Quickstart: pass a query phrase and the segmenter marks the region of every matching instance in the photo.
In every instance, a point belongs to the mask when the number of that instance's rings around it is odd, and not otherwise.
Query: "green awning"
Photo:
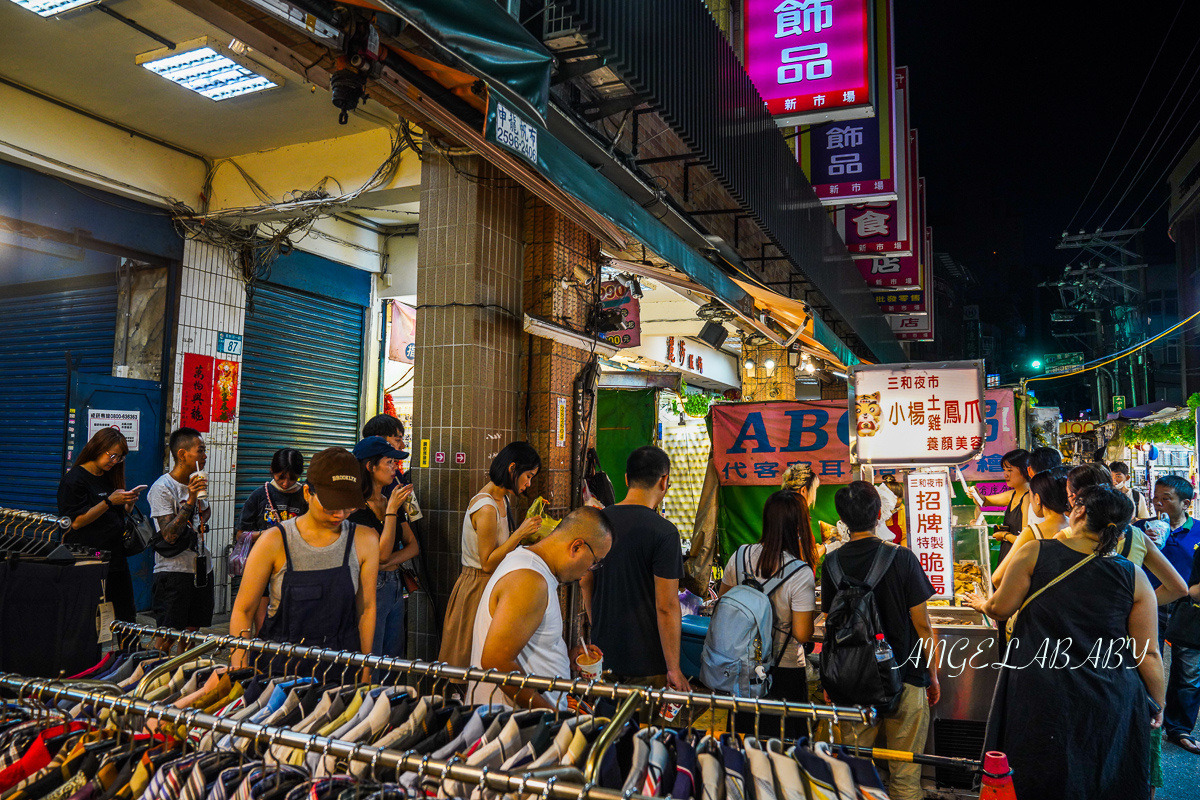
[[[530,121],[529,116],[492,100],[485,127],[487,139],[519,155],[532,164],[548,179],[568,193],[638,239],[659,256],[711,291],[720,299],[747,314],[754,314],[753,298],[717,267],[684,242],[664,224],[592,167],[581,157],[540,125]]]
[[[483,79],[525,113],[542,120],[546,118],[553,55],[495,0],[375,0],[382,6],[416,28],[473,73]]]
[[[861,363],[860,359],[855,355],[829,327],[820,316],[814,314],[812,318],[813,324],[813,336],[836,356],[848,367]]]

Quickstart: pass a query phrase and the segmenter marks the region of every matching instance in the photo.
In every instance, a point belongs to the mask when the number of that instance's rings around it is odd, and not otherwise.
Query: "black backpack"
[[[836,704],[873,706],[883,714],[894,710],[900,699],[902,688],[900,672],[894,656],[886,661],[877,661],[875,652],[878,634],[884,633],[873,591],[893,562],[897,547],[884,541],[876,553],[864,583],[847,577],[839,565],[838,550],[827,556],[824,567],[837,590],[826,618],[819,670],[822,686]]]

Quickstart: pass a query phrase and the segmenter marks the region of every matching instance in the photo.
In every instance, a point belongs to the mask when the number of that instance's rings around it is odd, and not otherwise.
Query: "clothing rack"
[[[437,681],[480,681],[502,686],[511,686],[623,701],[638,697],[654,704],[665,703],[703,710],[722,710],[766,715],[802,718],[837,723],[850,721],[872,724],[876,721],[873,708],[822,705],[775,700],[742,698],[699,692],[683,692],[610,683],[580,678],[571,679],[515,673],[498,673],[493,669],[455,667],[443,662],[426,662],[223,635],[197,633],[117,621],[111,627],[116,636],[150,635],[194,645],[206,643],[292,659],[321,661],[351,667],[367,667],[393,672],[406,672],[425,676]]]
[[[559,774],[517,773],[467,766],[459,755],[444,761],[410,751],[405,753],[313,734],[303,734],[284,728],[219,717],[192,709],[179,709],[169,705],[106,693],[103,686],[96,690],[73,687],[63,682],[29,678],[9,673],[0,673],[0,688],[8,689],[21,698],[41,698],[55,703],[67,700],[110,709],[117,712],[157,718],[172,723],[266,743],[302,749],[325,756],[331,755],[370,765],[372,777],[379,767],[482,786],[506,793],[539,794],[546,800],[557,798],[564,800],[655,800],[644,795],[601,788],[592,782],[580,783],[561,780]]]
[[[70,518],[11,508],[0,507],[0,551],[21,556],[52,559],[73,559],[75,554],[62,543],[64,532],[72,527]]]

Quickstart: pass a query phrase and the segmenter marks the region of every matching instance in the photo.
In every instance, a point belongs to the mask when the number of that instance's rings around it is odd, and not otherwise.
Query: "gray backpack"
[[[759,698],[765,696],[770,686],[770,670],[777,666],[779,658],[771,660],[774,626],[774,611],[771,600],[772,594],[806,564],[797,558],[781,566],[773,577],[764,582],[757,581],[749,567],[748,544],[738,549],[735,559],[735,577],[738,563],[742,564],[739,583],[728,591],[718,600],[711,619],[701,655],[700,678],[709,689],[740,697]]]

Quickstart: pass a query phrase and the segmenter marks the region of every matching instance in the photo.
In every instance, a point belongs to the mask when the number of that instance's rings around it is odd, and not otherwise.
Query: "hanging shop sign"
[[[388,358],[393,361],[411,364],[415,361],[415,309],[405,304],[393,301],[391,305],[391,328],[389,340]]]
[[[935,337],[935,314],[936,304],[929,302],[929,295],[927,291],[922,302],[915,310],[896,314],[890,313],[885,314],[897,338],[909,341],[933,341]],[[922,284],[928,287],[932,285],[933,280],[932,269],[932,229],[926,226],[923,238],[923,248],[919,263]]]
[[[973,481],[1002,480],[1003,468],[1001,461],[1004,455],[1018,447],[1017,429],[1015,411],[1015,398],[1013,389],[995,389],[986,389],[984,404],[984,417],[986,430],[982,457],[972,461],[962,467],[962,471],[966,479]]]
[[[214,363],[214,379],[211,409],[211,422],[230,422],[234,421],[237,411],[240,363],[233,361],[216,359]]]
[[[602,339],[619,348],[638,347],[641,343],[640,314],[640,301],[625,284],[614,280],[601,283],[601,301],[603,310],[616,310],[621,316],[620,328],[599,334]]]
[[[875,292],[875,300],[881,311],[887,313],[908,313],[925,310],[924,290],[919,288],[907,289],[900,288],[885,292]]]
[[[713,458],[721,485],[780,485],[785,470],[796,464],[807,464],[824,484],[844,484],[852,480],[849,452],[849,415],[842,400],[723,404],[712,406]]]
[[[888,202],[882,201],[850,205],[838,209],[835,215],[835,223],[852,257],[866,262],[883,255],[909,256],[917,254],[923,222],[918,218],[917,135],[915,130],[910,130],[906,137],[907,145],[899,172],[904,178],[898,200]],[[865,265],[859,265],[866,274]]]
[[[215,359],[211,356],[194,353],[184,353],[181,387],[180,425],[192,428],[202,433],[208,433],[210,426]]]
[[[948,471],[940,470],[932,472],[911,472],[906,477],[906,501],[908,528],[908,543],[933,586],[935,598],[946,599],[951,597],[953,590],[953,569],[951,539],[951,490]]]
[[[873,16],[882,8],[885,16],[877,23],[888,26],[891,0],[744,0],[743,9],[745,68],[779,126],[803,125],[832,120],[856,119],[873,116],[871,77],[876,44],[872,39]],[[890,39],[890,28],[883,29]]]
[[[1080,435],[1088,433],[1094,430],[1097,426],[1098,422],[1090,420],[1077,420],[1066,420],[1059,423],[1058,430],[1060,436],[1073,435]]]
[[[107,428],[115,428],[125,435],[129,452],[137,452],[140,447],[140,410],[105,410],[88,408],[87,413],[88,441],[101,430]]]
[[[907,79],[907,68],[894,69],[890,36],[886,41],[886,57],[878,59],[876,81],[882,89],[874,118],[810,127],[797,136],[797,157],[819,200],[827,206],[839,206],[854,202],[894,201],[904,185],[902,170],[903,160],[897,158],[897,142],[903,142],[908,123],[904,84]]]
[[[986,428],[984,414],[983,361],[960,361],[956,362],[852,366],[850,373],[850,409],[853,413],[855,442],[852,454],[856,463],[877,466],[962,465],[983,453]]]

